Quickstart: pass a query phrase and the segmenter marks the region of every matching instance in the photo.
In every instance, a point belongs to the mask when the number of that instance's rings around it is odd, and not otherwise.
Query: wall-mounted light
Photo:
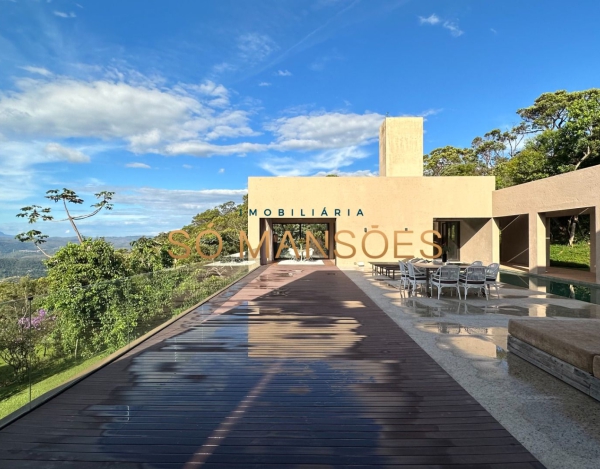
[[[364,230],[365,234],[367,232],[367,228],[365,226]]]

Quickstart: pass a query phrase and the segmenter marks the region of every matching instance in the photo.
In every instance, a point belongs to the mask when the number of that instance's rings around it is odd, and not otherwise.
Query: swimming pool
[[[600,287],[595,287],[588,284],[583,284],[567,280],[552,279],[523,274],[501,271],[499,281],[507,284],[544,292],[562,297],[575,299],[586,302],[600,305]]]

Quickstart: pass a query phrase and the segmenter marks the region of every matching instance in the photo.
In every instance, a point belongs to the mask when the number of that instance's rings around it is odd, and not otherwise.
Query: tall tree
[[[111,202],[114,192],[103,191],[95,194],[95,197],[100,201],[90,206],[95,210],[85,214],[73,215],[69,209],[68,204],[81,205],[84,201],[72,190],[63,187],[62,193],[59,189],[48,190],[45,197],[56,203],[62,202],[66,214],[66,218],[59,220],[55,220],[49,207],[43,208],[38,205],[27,206],[20,209],[22,211],[15,216],[28,219],[29,224],[35,223],[41,219],[43,221],[69,221],[81,245],[85,241],[75,222],[92,217],[97,214],[103,209],[108,210],[112,210],[113,206]],[[47,257],[51,257],[41,247],[48,237],[38,230],[30,230],[30,231],[18,234],[14,237],[22,242],[31,242]]]

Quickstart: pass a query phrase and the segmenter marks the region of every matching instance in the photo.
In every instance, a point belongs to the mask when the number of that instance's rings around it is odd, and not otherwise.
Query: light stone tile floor
[[[368,267],[343,271],[358,286],[472,395],[531,452],[549,469],[600,469],[600,403],[532,365],[507,352],[507,325],[510,317],[535,316],[600,318],[600,306],[507,285],[500,289],[500,298],[479,298],[472,292],[467,301],[460,301],[446,292],[442,300],[419,297],[402,298],[398,289],[398,283],[383,277],[372,275]]]

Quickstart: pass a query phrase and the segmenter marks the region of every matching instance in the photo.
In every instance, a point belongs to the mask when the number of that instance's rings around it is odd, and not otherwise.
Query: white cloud
[[[19,68],[27,71],[31,73],[38,74],[47,77],[52,75],[52,72],[51,72],[46,69],[41,67],[27,66],[23,66]]]
[[[90,157],[78,150],[73,149],[65,147],[57,143],[48,143],[44,149],[45,153],[54,157],[60,160],[63,160],[75,163],[90,163]]]
[[[325,151],[302,159],[284,156],[278,157],[272,156],[265,159],[259,164],[263,169],[277,176],[305,176],[321,171],[328,174],[340,168],[348,166],[352,164],[357,160],[367,157],[369,154],[363,149],[354,146],[350,147]]]
[[[289,70],[285,69],[287,70],[278,70],[275,74],[275,75],[284,77],[291,76],[292,76],[292,74]]]
[[[260,62],[267,58],[271,53],[278,49],[278,47],[272,39],[267,35],[255,33],[250,33],[239,36],[238,40],[238,48],[241,59],[247,62],[254,63]]]
[[[437,15],[433,14],[428,17],[427,18],[419,16],[419,17],[420,24],[424,24],[435,25],[441,22],[440,18]]]
[[[366,144],[376,140],[378,136],[379,128],[385,116],[376,113],[362,114],[342,113],[333,112],[329,113],[318,113],[277,119],[266,128],[271,131],[278,137],[274,148],[282,150],[296,150],[301,151],[340,148]]]
[[[137,162],[132,162],[134,163],[129,163],[125,165],[126,167],[131,168],[150,169],[152,168],[148,164]]]
[[[191,165],[187,164],[183,164],[182,167],[186,169],[191,169],[194,167]]]
[[[261,87],[266,87],[271,86],[271,83],[267,82],[261,82],[257,85]]]
[[[450,31],[452,36],[457,37],[461,36],[465,32],[460,29],[456,23],[448,21],[444,21],[443,26],[444,28],[449,30]]]
[[[224,168],[220,168],[218,172],[219,174],[223,174],[225,171],[225,169]]]
[[[229,91],[221,84],[217,84],[210,80],[206,80],[202,85],[194,86],[186,85],[187,88],[199,91],[202,94],[208,96],[212,98],[208,103],[210,105],[216,107],[225,107],[229,105]]]
[[[101,212],[98,216],[82,221],[77,225],[85,236],[97,236],[152,235],[180,228],[189,223],[194,215],[228,201],[240,203],[247,190],[242,189],[173,190],[150,187],[117,186],[100,184],[71,184],[70,187],[87,202],[94,200],[93,194],[102,191],[115,191],[113,211]],[[65,224],[49,224],[43,227],[43,231],[53,236],[60,236],[64,234]],[[15,223],[8,226],[6,232],[20,232],[29,229],[27,223],[13,216]],[[14,206],[14,213],[23,204]],[[45,198],[44,206],[48,202]],[[9,204],[2,204],[4,208]],[[0,191],[0,199],[3,191]]]
[[[491,28],[490,31],[495,34],[497,34],[497,31],[493,28]]]
[[[464,32],[459,27],[457,23],[449,20],[444,20],[435,14],[433,14],[428,17],[419,16],[419,23],[422,25],[428,25],[433,26],[440,25],[444,28],[450,31],[451,35],[455,37],[461,36]]]
[[[138,233],[168,231],[179,228],[190,222],[192,217],[198,213],[228,201],[241,202],[243,196],[248,193],[246,189],[216,189],[194,190],[172,190],[148,187],[135,188],[125,187],[101,186],[87,189],[91,192],[97,192],[103,190],[115,191],[114,201],[115,205],[110,217],[106,217],[106,224],[110,223],[117,227],[125,222],[129,225],[128,231],[133,232],[137,229]]]
[[[57,11],[52,12],[57,16],[63,18],[72,18],[76,17],[76,14],[74,12],[64,13],[66,12]]]
[[[74,163],[82,163],[89,162],[90,157],[79,150],[71,149],[55,143],[34,141],[24,142],[4,140],[0,142],[0,201],[20,201],[39,192],[39,187],[49,183],[51,171],[45,164],[49,163],[61,162]]]
[[[369,170],[359,170],[352,172],[348,172],[337,170],[333,170],[329,171],[322,171],[317,173],[312,176],[317,177],[323,177],[331,174],[335,174],[339,177],[377,177],[378,174]]]
[[[169,89],[104,80],[88,82],[60,77],[52,80],[21,79],[17,84],[19,90],[0,94],[0,125],[7,138],[92,138],[108,140],[121,140],[127,142],[131,151],[138,153],[151,152],[160,153],[165,145],[174,142],[203,139],[209,140],[227,137],[236,137],[257,135],[249,126],[249,112],[244,110],[218,109],[228,105],[229,91],[224,87],[209,81],[199,85],[179,85]]]
[[[442,112],[444,110],[441,108],[434,108],[426,110],[420,114],[418,115],[425,118],[429,116],[438,114]]]
[[[221,155],[243,154],[260,151],[268,149],[268,145],[255,143],[241,143],[229,145],[216,145],[201,141],[187,141],[168,145],[165,149],[166,155],[178,155],[183,154],[201,157],[207,157]]]

